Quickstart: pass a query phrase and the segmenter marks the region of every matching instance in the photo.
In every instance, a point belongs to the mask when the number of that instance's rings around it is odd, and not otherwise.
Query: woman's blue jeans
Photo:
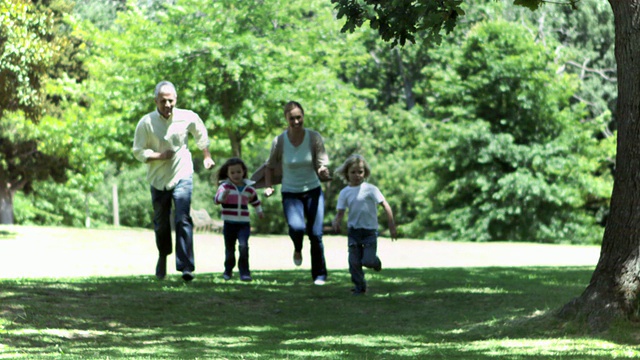
[[[246,275],[250,275],[249,262],[249,249],[248,240],[250,236],[250,223],[240,223],[224,222],[223,231],[225,246],[225,259],[224,266],[226,274],[231,275],[236,264],[235,249],[237,240],[239,253],[238,262],[238,268],[240,276]]]
[[[157,248],[160,256],[166,256],[172,253],[171,216],[172,201],[175,206],[175,212],[174,219],[175,223],[176,241],[175,247],[176,251],[176,269],[179,271],[195,271],[193,245],[193,222],[190,216],[191,200],[193,184],[192,177],[179,181],[175,188],[168,190],[159,190],[151,187],[151,192],[154,214],[153,218],[156,241]]]
[[[321,187],[320,187],[301,193],[282,192],[282,203],[285,216],[289,229],[289,235],[294,245],[294,250],[298,252],[302,251],[304,234],[306,233],[310,241],[311,267],[311,274],[313,279],[321,279],[326,280],[327,272],[322,239],[323,231],[324,209],[324,196]]]
[[[377,256],[377,230],[348,228],[348,254],[349,270],[351,275],[351,279],[355,286],[355,292],[362,292],[366,291],[367,285],[364,272],[362,267],[375,268],[380,266],[380,260]]]

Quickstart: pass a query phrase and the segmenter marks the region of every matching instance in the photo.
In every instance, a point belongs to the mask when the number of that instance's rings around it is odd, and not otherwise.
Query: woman
[[[269,198],[274,192],[273,185],[281,182],[282,201],[284,213],[289,229],[289,235],[294,245],[293,261],[296,266],[300,266],[302,262],[302,252],[304,233],[308,235],[311,247],[311,273],[315,285],[324,285],[327,275],[322,238],[323,233],[324,207],[324,197],[320,182],[329,180],[328,159],[324,146],[324,141],[318,132],[304,128],[304,110],[298,102],[292,101],[286,104],[284,108],[284,114],[289,127],[273,141],[269,158],[264,169],[264,195]]]

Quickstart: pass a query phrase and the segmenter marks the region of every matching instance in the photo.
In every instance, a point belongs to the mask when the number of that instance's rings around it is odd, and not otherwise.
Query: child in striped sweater
[[[237,240],[239,249],[238,268],[241,281],[252,281],[249,266],[249,249],[248,240],[250,236],[250,215],[248,205],[251,204],[257,212],[260,219],[264,218],[263,210],[252,181],[247,178],[247,168],[244,162],[238,158],[231,158],[223,164],[218,173],[219,186],[213,201],[222,206],[222,213],[221,217],[224,222],[223,233],[225,244],[225,257],[223,278],[227,280],[231,279],[233,270],[236,264],[235,247]]]

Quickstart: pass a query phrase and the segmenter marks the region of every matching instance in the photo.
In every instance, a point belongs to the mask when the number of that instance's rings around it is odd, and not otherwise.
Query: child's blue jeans
[[[366,291],[367,285],[364,274],[363,267],[372,268],[381,266],[380,260],[377,256],[377,240],[378,234],[377,230],[348,228],[348,238],[349,270],[351,275],[351,279],[355,286],[354,292],[362,292]]]
[[[239,252],[238,263],[238,267],[240,276],[246,275],[250,275],[249,262],[249,248],[248,241],[250,234],[250,223],[234,223],[224,221],[223,233],[225,244],[225,261],[224,263],[225,273],[231,275],[236,264],[235,249],[236,241],[237,239]]]

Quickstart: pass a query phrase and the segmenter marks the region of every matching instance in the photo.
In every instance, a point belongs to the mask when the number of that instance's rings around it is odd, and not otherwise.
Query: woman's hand
[[[331,175],[329,169],[325,166],[321,166],[317,171],[318,176],[321,181],[326,181],[331,180]]]
[[[263,193],[265,197],[270,197],[274,192],[274,188],[270,186],[265,188]]]

